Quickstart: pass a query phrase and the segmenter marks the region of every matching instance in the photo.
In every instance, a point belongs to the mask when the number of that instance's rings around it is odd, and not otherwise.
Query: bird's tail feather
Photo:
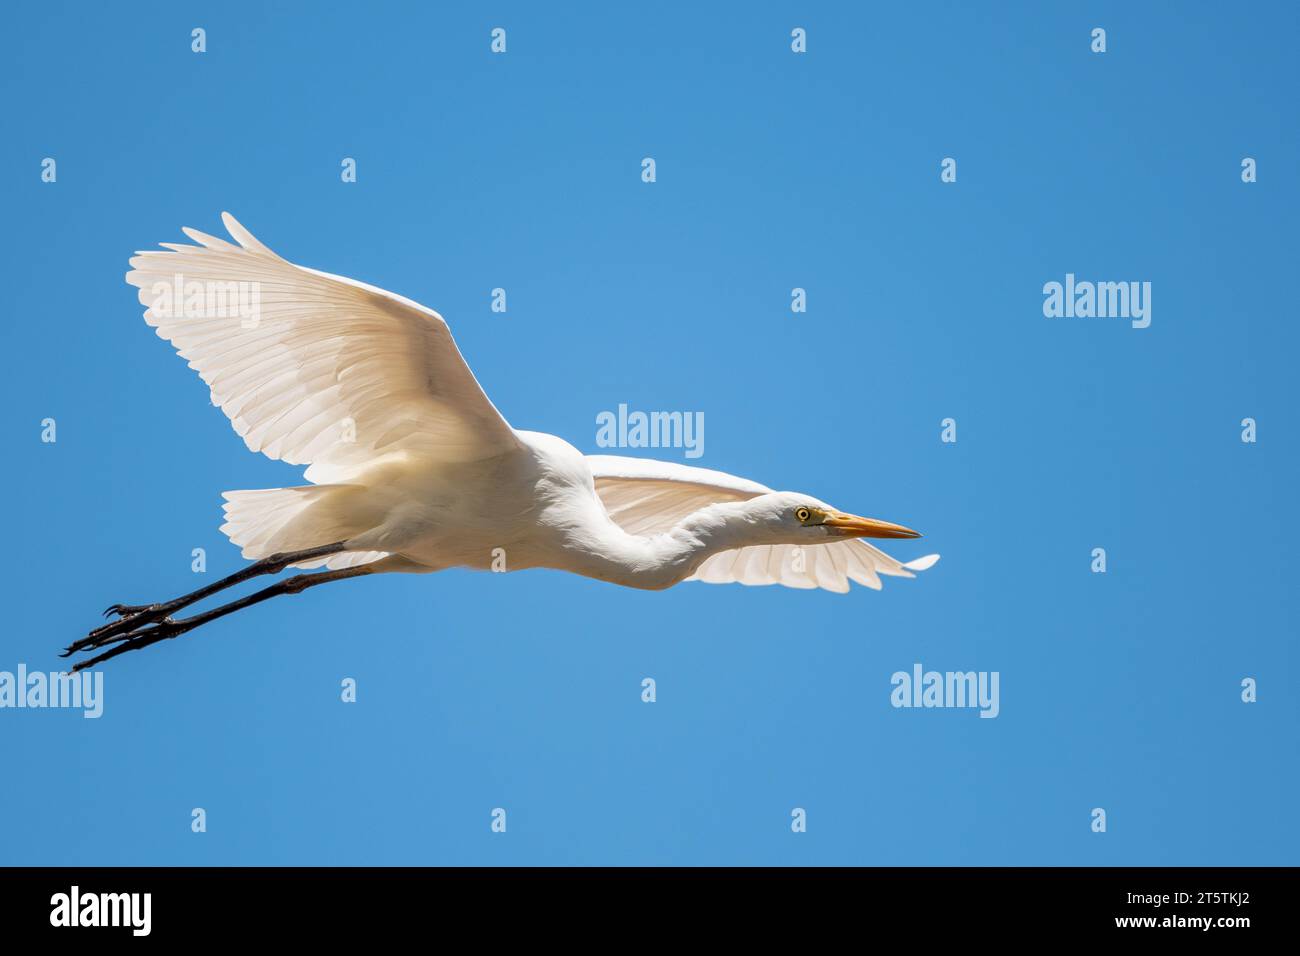
[[[361,489],[347,485],[310,485],[300,487],[231,491],[223,492],[225,521],[220,529],[236,545],[240,547],[245,558],[258,559],[277,553],[307,549],[346,540],[366,530],[346,518],[355,510],[340,506],[342,501]],[[313,568],[323,565],[333,570],[369,563],[387,557],[387,552],[369,551],[349,551],[295,565],[299,568]]]

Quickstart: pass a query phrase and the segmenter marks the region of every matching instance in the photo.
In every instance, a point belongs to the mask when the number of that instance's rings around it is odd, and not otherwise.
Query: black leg
[[[160,641],[177,637],[211,621],[282,594],[296,593],[321,584],[371,573],[369,564],[331,571],[295,575],[245,597],[191,617],[176,621],[166,618],[150,626],[146,626],[126,634],[105,636],[92,643],[78,642],[83,650],[90,651],[108,645],[117,645],[91,659],[79,662],[71,668],[74,673],[130,651],[142,649]]]
[[[259,560],[235,573],[204,587],[164,603],[136,606],[117,604],[111,606],[105,611],[105,615],[116,613],[121,618],[93,630],[85,637],[69,645],[61,656],[66,657],[75,652],[99,646],[109,639],[137,630],[147,624],[164,620],[171,614],[211,595],[260,575],[277,573],[295,563],[335,554],[346,550],[342,541],[314,548],[274,554]]]

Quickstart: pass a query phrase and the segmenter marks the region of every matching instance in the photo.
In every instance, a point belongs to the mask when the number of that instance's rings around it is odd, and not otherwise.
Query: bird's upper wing
[[[601,455],[587,456],[597,492],[612,519],[629,533],[647,535],[667,531],[693,512],[714,503],[745,500],[773,491],[764,485],[725,473],[672,463],[626,457]],[[903,564],[859,538],[806,546],[790,545],[758,545],[729,550],[710,556],[688,580],[753,585],[781,584],[793,588],[821,588],[837,592],[848,592],[850,580],[877,590],[881,588],[880,575],[914,577],[912,572],[927,569],[939,559],[935,554]]]
[[[773,491],[763,485],[722,472],[665,462],[617,456],[594,455],[585,457],[594,477],[596,490],[611,518],[625,530],[632,534],[651,535],[669,530],[688,515],[711,504],[746,500]]]
[[[514,432],[487,398],[456,346],[445,321],[437,313],[413,301],[357,281],[293,265],[266,248],[228,213],[222,219],[237,245],[188,228],[183,231],[199,245],[162,244],[167,251],[142,251],[131,258],[126,281],[139,288],[146,320],[197,371],[250,450],[294,464],[310,464],[305,477],[317,483],[343,480],[388,454],[422,457],[432,461],[467,461],[489,457],[520,446]]]

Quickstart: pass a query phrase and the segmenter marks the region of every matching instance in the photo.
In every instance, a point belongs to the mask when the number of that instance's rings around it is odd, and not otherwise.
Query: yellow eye
[[[805,507],[801,507],[796,510],[795,514],[798,521],[802,523],[807,522],[811,516],[811,513],[809,509]]]

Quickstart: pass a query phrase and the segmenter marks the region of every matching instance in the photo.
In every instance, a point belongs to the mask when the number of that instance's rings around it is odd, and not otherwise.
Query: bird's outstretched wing
[[[666,531],[695,511],[714,503],[745,500],[773,491],[764,485],[722,472],[671,463],[626,457],[597,455],[587,457],[595,482],[596,490],[612,519],[629,533],[648,535]],[[779,584],[802,589],[820,588],[841,593],[849,590],[849,580],[879,590],[881,586],[880,576],[914,577],[913,572],[927,569],[939,559],[935,554],[906,563],[900,562],[859,538],[807,546],[785,545],[750,546],[721,552],[708,558],[688,580],[753,585]]]
[[[342,481],[391,454],[448,462],[484,459],[519,446],[515,434],[484,393],[459,351],[442,316],[410,300],[360,282],[288,263],[262,244],[228,213],[222,221],[238,245],[188,228],[182,231],[198,245],[162,244],[167,251],[141,251],[131,259],[126,281],[138,289],[146,320],[198,373],[249,449],[294,464],[310,464],[306,478],[317,483]]]

